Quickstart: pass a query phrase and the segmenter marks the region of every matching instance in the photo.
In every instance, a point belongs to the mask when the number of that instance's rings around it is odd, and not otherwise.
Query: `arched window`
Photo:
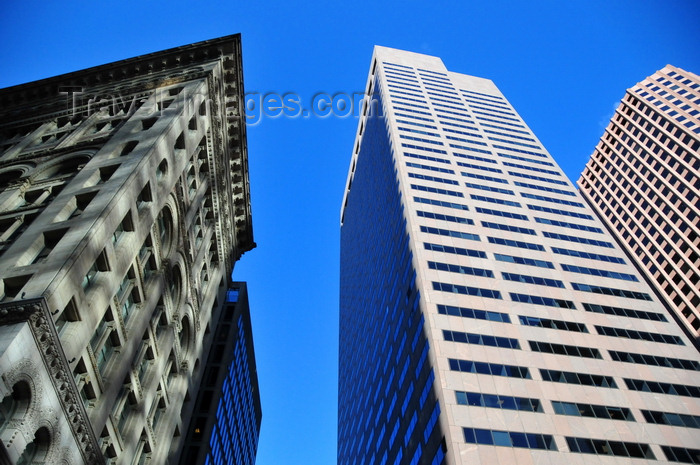
[[[162,256],[166,257],[170,254],[172,243],[174,242],[175,230],[173,215],[169,206],[165,206],[161,211],[157,220],[159,237],[161,244]]]
[[[43,462],[48,453],[51,439],[49,431],[46,427],[41,427],[36,432],[33,441],[28,444],[27,445],[16,463],[18,465],[29,465],[36,461]]]
[[[172,269],[172,271],[169,290],[174,309],[177,311],[179,309],[182,298],[182,284],[183,282],[181,269],[179,265],[175,265]]]
[[[65,158],[62,160],[44,167],[40,166],[37,170],[37,174],[33,178],[34,181],[39,181],[54,178],[62,177],[70,175],[75,175],[88,161],[89,163],[92,154],[82,153]]]
[[[24,176],[25,172],[23,169],[17,168],[12,168],[7,170],[0,172],[0,190],[4,189],[8,185],[12,182],[17,180]]]
[[[19,381],[14,384],[11,394],[5,397],[0,404],[0,431],[4,430],[9,422],[13,418],[22,418],[28,411],[31,399],[31,390],[29,384],[25,381]]]
[[[181,321],[181,330],[179,334],[179,340],[181,348],[183,353],[187,353],[190,340],[190,331],[191,333],[189,317],[186,314]]]

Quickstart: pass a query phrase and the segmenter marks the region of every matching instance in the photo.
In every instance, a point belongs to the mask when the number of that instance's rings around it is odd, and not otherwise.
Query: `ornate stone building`
[[[151,464],[176,463],[216,325],[225,303],[233,263],[253,246],[243,102],[240,35],[236,35],[185,46],[0,90],[0,442],[0,464],[30,463],[63,464]]]

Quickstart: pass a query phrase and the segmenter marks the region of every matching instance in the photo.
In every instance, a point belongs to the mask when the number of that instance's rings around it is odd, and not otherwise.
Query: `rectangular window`
[[[455,391],[456,400],[458,405],[464,405],[513,410],[518,410],[534,412],[543,412],[539,399],[507,396],[474,392]]]
[[[623,280],[627,281],[638,282],[638,280],[636,276],[629,274],[605,270],[586,267],[565,264],[561,264],[562,269],[566,271],[590,275],[610,278]]]
[[[603,387],[617,389],[617,386],[614,380],[611,376],[595,375],[588,374],[554,370],[540,369],[539,370],[544,381],[590,386]]]
[[[534,184],[525,183],[517,181],[513,181],[515,186],[539,190],[547,192],[557,193],[572,196],[577,196],[575,192],[558,189],[545,186],[533,185]]]
[[[428,261],[428,267],[435,270],[446,271],[461,274],[466,274],[476,276],[492,278],[494,277],[493,272],[489,270],[474,267],[470,267],[461,265],[441,263],[439,262]]]
[[[490,209],[479,207],[475,207],[476,211],[479,213],[486,214],[503,217],[513,219],[521,220],[525,221],[529,221],[527,216],[510,212]]]
[[[531,250],[544,251],[545,249],[542,245],[520,241],[515,240],[492,237],[489,236],[488,239],[489,243],[497,244],[502,245],[513,247],[521,248]]]
[[[591,454],[629,457],[638,458],[644,458],[654,460],[656,459],[648,444],[617,441],[602,440],[567,436],[566,440],[571,452]]]
[[[543,230],[543,235],[548,238],[556,239],[561,240],[578,243],[608,248],[614,248],[613,244],[609,242],[602,241],[574,236],[572,236],[544,231]]]
[[[437,307],[439,314],[449,315],[477,319],[500,322],[510,323],[510,319],[508,314],[498,312],[481,310],[469,308],[438,304]]]
[[[414,184],[410,184],[412,189],[421,191],[453,196],[458,197],[464,197],[462,193],[457,191],[453,191],[439,188]],[[422,203],[428,203],[427,201]]]
[[[695,371],[700,371],[700,362],[693,360],[673,358],[657,355],[650,355],[611,350],[608,350],[612,360],[616,361],[654,366],[665,367]]]
[[[631,339],[640,340],[678,345],[685,345],[680,337],[674,335],[662,334],[655,332],[648,332],[629,329],[595,325],[595,328],[598,334],[607,336]]]
[[[624,259],[617,257],[605,255],[594,253],[561,248],[555,247],[551,247],[551,250],[555,253],[563,255],[570,256],[587,259],[602,261],[612,263],[626,264]]]
[[[589,312],[601,313],[632,318],[652,320],[653,321],[661,321],[666,322],[667,320],[663,314],[638,310],[597,304],[583,303],[584,309]]]
[[[659,424],[692,428],[700,428],[700,416],[694,415],[648,410],[641,410],[642,413],[645,419],[648,423]]]
[[[502,199],[483,196],[474,194],[470,194],[470,199],[475,200],[487,202],[515,207],[521,207],[521,205],[517,202]]]
[[[525,294],[513,293],[509,293],[512,301],[537,305],[553,307],[557,308],[574,309],[576,308],[574,302],[561,299],[557,299],[546,297]]]
[[[424,226],[420,226],[421,232],[445,236],[478,241],[480,241],[480,237],[475,234],[468,233],[437,228]]]
[[[451,164],[451,161],[445,159],[433,157],[425,155],[414,154],[409,152],[404,152],[404,156],[408,157],[413,158],[431,161],[447,164]]]
[[[545,224],[562,227],[591,232],[595,233],[604,234],[603,230],[599,228],[583,225],[572,223],[554,220],[542,218],[535,217],[535,221],[538,223]]]
[[[409,172],[408,174],[409,178],[421,179],[429,181],[442,183],[454,185],[459,185],[459,182],[454,180],[445,178],[437,177],[415,173]]]
[[[594,348],[582,347],[570,345],[559,344],[537,341],[528,341],[532,351],[537,352],[555,354],[581,357],[586,358],[602,359],[602,357],[599,350]]]
[[[590,215],[580,213],[567,210],[554,209],[537,205],[527,204],[527,206],[530,210],[537,211],[545,212],[565,216],[569,216],[577,218],[589,220],[593,220],[593,217]]]
[[[589,404],[568,402],[552,401],[552,405],[556,414],[563,415],[619,420],[630,421],[635,421],[634,417],[628,408]]]
[[[416,168],[433,171],[449,174],[455,174],[453,170],[444,168],[414,163],[410,162],[406,162],[406,166],[409,167]]]
[[[482,190],[490,192],[495,192],[508,195],[514,195],[514,192],[510,190],[501,188],[483,185],[472,183],[467,182],[465,185],[470,188]]]
[[[552,435],[492,430],[473,428],[463,428],[463,432],[466,443],[490,445],[533,449],[552,450],[556,452],[557,448]]]
[[[515,349],[521,349],[517,339],[496,336],[486,335],[447,330],[443,330],[443,334],[444,340],[454,342],[495,347]]]
[[[526,193],[521,192],[520,195],[525,198],[527,198],[549,202],[565,205],[577,207],[584,208],[584,205],[578,202],[571,201],[563,199],[556,198]]]
[[[513,256],[495,253],[494,258],[499,261],[519,264],[538,267],[543,268],[554,269],[553,263],[547,261],[523,257]]]
[[[424,243],[424,249],[429,250],[454,254],[473,257],[478,258],[487,258],[486,253],[480,250],[467,249],[439,244]]]
[[[559,320],[536,317],[519,315],[520,325],[529,326],[576,332],[588,333],[587,327],[581,323]]]
[[[466,286],[454,284],[437,282],[433,282],[433,289],[445,292],[449,292],[458,294],[476,296],[497,299],[502,299],[500,292],[496,290]]]
[[[481,362],[453,359],[448,359],[450,369],[453,371],[500,376],[524,379],[531,379],[529,371],[527,367]]]
[[[532,235],[536,235],[536,232],[532,229],[509,225],[482,221],[481,224],[483,227],[505,231],[514,232],[524,234]]]
[[[417,215],[420,217],[435,219],[463,224],[472,225],[474,224],[473,220],[465,218],[448,215],[443,215],[443,214],[421,211],[416,211]]]
[[[562,281],[553,279],[513,273],[505,272],[501,272],[503,279],[510,281],[526,283],[530,284],[561,288],[565,288],[565,287]]]
[[[574,290],[599,294],[630,298],[639,300],[652,301],[652,299],[649,294],[640,292],[599,286],[594,286],[586,284],[576,283],[571,283]]]

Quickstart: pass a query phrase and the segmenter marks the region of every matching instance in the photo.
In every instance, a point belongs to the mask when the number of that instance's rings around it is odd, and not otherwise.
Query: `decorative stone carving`
[[[0,326],[9,325],[27,321],[32,314],[41,311],[41,306],[37,300],[25,301],[0,303]]]
[[[55,391],[58,396],[71,429],[85,463],[98,465],[104,463],[104,459],[100,452],[97,439],[94,435],[86,412],[73,377],[70,367],[63,351],[48,309],[42,299],[39,310],[33,312],[30,316],[29,321],[31,330],[42,357],[45,368],[54,386]]]

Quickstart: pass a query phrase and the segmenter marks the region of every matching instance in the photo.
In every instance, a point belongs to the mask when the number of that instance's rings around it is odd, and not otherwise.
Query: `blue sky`
[[[150,1],[48,2],[5,0],[0,7],[0,88],[228,34],[242,32],[246,92],[295,92],[306,106],[318,92],[362,92],[374,44],[440,56],[449,70],[492,79],[574,181],[579,175],[625,89],[669,63],[700,74],[700,2],[692,0],[600,1],[538,1],[351,2],[338,6],[331,2],[218,2]],[[317,465],[335,463],[338,320],[339,212],[357,121],[354,117],[311,117],[267,118],[248,128],[249,160],[255,240],[259,247],[244,255],[234,271],[234,279],[248,281],[263,410],[263,419],[257,465]]]

